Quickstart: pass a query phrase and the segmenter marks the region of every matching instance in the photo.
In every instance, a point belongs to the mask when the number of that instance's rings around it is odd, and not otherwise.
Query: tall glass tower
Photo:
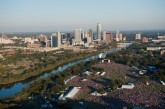
[[[79,42],[79,44],[82,40],[81,39],[81,29],[75,29],[74,33],[75,41],[75,42]]]
[[[58,47],[58,36],[57,38],[56,34],[52,34],[51,39],[51,47]]]
[[[59,47],[60,49],[61,45],[61,33],[59,32],[55,33],[54,32],[51,36],[51,47]]]
[[[101,24],[99,22],[97,25],[97,39],[100,40],[101,40]]]

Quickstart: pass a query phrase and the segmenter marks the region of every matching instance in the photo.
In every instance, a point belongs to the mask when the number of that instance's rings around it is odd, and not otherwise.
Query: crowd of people
[[[72,86],[78,86],[82,88],[76,96],[75,99],[84,99],[87,101],[95,102],[101,104],[105,106],[111,106],[109,107],[118,106],[118,107],[129,104],[133,106],[143,106],[147,105],[151,107],[154,106],[158,107],[159,108],[165,107],[165,93],[163,93],[160,87],[165,87],[160,85],[162,84],[156,83],[157,82],[151,80],[149,81],[150,85],[147,86],[144,82],[138,81],[137,82],[136,78],[129,77],[129,76],[125,78],[126,75],[129,74],[133,74],[130,67],[121,64],[113,63],[100,63],[102,64],[98,64],[94,65],[94,67],[103,68],[106,73],[104,76],[105,77],[102,77],[98,75],[88,75],[78,76],[74,78],[67,83],[67,85]],[[117,78],[121,78],[126,80],[127,81],[134,82],[135,86],[133,89],[116,89],[112,91],[108,92],[108,94],[106,97],[92,96],[91,93],[95,90],[99,89],[100,88],[106,88],[108,85],[108,81],[102,78],[107,78],[107,80],[113,78],[113,79]],[[85,79],[88,81],[83,81],[81,80]]]
[[[113,91],[111,95],[112,96],[115,98],[120,99],[124,101],[133,105],[134,106],[140,106],[140,105],[144,106],[148,106],[150,107],[155,106],[160,108],[165,107],[165,94],[158,89],[150,87],[145,84],[141,82],[137,82],[135,85],[135,88],[134,88],[130,90],[126,90],[126,89],[121,90]]]
[[[114,79],[115,78],[119,78],[123,79],[123,76],[124,78],[126,74],[131,72],[128,70],[131,68],[125,65],[119,64],[112,62],[111,63],[107,63],[97,64],[93,65],[93,67],[98,68],[103,68],[105,72],[109,72],[107,74],[107,76],[110,76],[108,77]]]

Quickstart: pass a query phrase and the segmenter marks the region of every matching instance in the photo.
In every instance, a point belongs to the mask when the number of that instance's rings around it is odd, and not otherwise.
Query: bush
[[[117,84],[114,82],[116,81],[110,80],[109,85],[109,87],[113,90],[117,88]]]
[[[62,77],[58,77],[56,80],[56,83],[60,85],[64,85],[64,79]]]
[[[103,94],[105,93],[105,90],[102,88],[101,88],[97,90],[98,93]]]
[[[60,91],[60,86],[58,85],[54,85],[56,86],[52,87],[51,91],[55,93],[59,93]]]
[[[123,84],[122,80],[118,79],[115,79],[115,83],[117,86],[121,86]]]

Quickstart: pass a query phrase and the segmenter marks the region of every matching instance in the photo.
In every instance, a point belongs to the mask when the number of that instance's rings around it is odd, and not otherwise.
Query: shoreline
[[[34,72],[40,72],[41,73],[36,73],[35,75],[33,71],[32,73],[31,71],[31,74],[34,74],[34,75],[27,77],[26,77],[22,79],[14,80],[16,81],[2,83],[1,81],[0,86],[1,87],[3,88],[5,85],[11,85],[16,83],[25,81],[29,79],[36,78],[39,76],[44,74],[48,72],[49,74],[50,72],[50,71],[54,69],[59,67],[60,66],[67,64],[67,63],[82,59],[92,56],[99,54],[101,52],[97,53],[93,53],[89,55],[87,53],[87,56],[84,56],[82,53],[82,55],[79,59],[79,55],[78,57],[75,58],[77,59],[70,59],[68,62],[68,60],[62,63],[61,61],[60,64],[56,65],[58,64],[49,65],[45,68],[42,68]],[[47,69],[45,70],[41,71],[43,70],[41,69]]]

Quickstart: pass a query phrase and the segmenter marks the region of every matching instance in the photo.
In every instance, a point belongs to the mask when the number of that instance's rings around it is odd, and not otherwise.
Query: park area
[[[147,107],[152,108],[164,108],[165,106],[165,90],[164,86],[157,81],[156,81],[149,79],[148,80],[149,85],[147,85],[144,81],[140,79],[141,75],[138,74],[136,70],[128,66],[112,62],[110,63],[99,63],[92,66],[92,67],[99,68],[103,68],[104,72],[106,72],[105,75],[96,75],[96,73],[89,75],[79,75],[67,82],[67,86],[72,86],[81,87],[81,88],[77,94],[75,95],[73,99],[67,99],[68,103],[75,109],[79,108],[80,109],[91,109],[95,108],[100,109],[108,109],[110,108],[117,109],[125,107],[129,108],[133,108],[137,107],[142,109]],[[110,88],[110,81],[111,81],[120,80],[121,84],[133,83],[135,87],[132,89],[122,89],[119,87]],[[98,91],[98,93],[101,89],[105,89],[100,92],[101,93],[103,92],[107,94],[105,95],[101,95],[97,96],[91,94],[95,91]]]

